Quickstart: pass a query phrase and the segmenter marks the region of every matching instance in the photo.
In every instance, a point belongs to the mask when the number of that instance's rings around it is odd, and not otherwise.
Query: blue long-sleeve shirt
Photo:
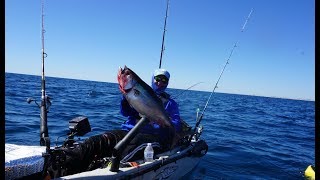
[[[123,97],[121,100],[120,107],[120,113],[124,116],[128,118],[122,125],[122,129],[128,131],[132,129],[135,125],[137,121],[137,119],[140,119],[139,113],[133,108],[129,105],[128,101]],[[176,131],[176,132],[180,132],[181,130],[181,123],[179,110],[178,105],[173,99],[169,98],[167,99],[169,100],[164,103],[164,107],[169,116]],[[168,133],[167,129],[160,127],[160,125],[154,122],[151,122],[141,128],[140,132],[149,134],[160,135],[161,137],[165,137],[169,134]]]

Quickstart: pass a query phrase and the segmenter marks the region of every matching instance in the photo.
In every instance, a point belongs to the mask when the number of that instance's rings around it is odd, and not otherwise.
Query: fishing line
[[[236,41],[236,42],[233,47],[224,66],[215,85],[214,88],[209,97],[201,114],[200,117],[197,118],[197,120],[194,130],[195,133],[196,131],[196,130],[199,125],[201,121],[205,111],[212,96],[215,91],[215,90],[218,86],[218,84],[226,67],[229,63],[229,61],[234,52],[235,48],[236,48],[239,41]],[[244,31],[248,21],[250,18],[253,11],[253,8],[252,8],[243,25],[241,29],[241,34]]]
[[[195,84],[186,89],[184,89],[181,93],[176,96],[173,97],[173,99],[175,99],[179,96],[186,92],[188,90],[197,85],[201,83],[205,83],[203,82],[199,82]]]

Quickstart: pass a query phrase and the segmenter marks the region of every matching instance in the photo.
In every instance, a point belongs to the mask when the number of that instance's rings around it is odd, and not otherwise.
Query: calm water
[[[302,179],[302,173],[308,165],[314,164],[315,158],[315,103],[311,101],[306,101],[250,96],[216,93],[208,107],[202,122],[204,129],[202,136],[209,145],[209,151],[196,168],[184,179]],[[60,144],[64,139],[64,135],[69,132],[68,125],[69,120],[81,115],[88,116],[91,125],[92,131],[82,138],[101,133],[107,130],[118,128],[125,119],[119,113],[119,102],[121,95],[117,85],[118,84],[47,77],[46,82],[47,95],[52,98],[52,105],[49,110],[48,119],[49,134],[52,146],[54,146],[58,137],[61,136],[56,143]],[[5,73],[5,142],[24,145],[39,145],[39,109],[34,103],[28,104],[26,100],[31,97],[39,102],[41,94],[41,77],[28,75]],[[210,92],[186,91],[181,95],[182,90],[170,89],[168,91],[180,105],[181,117],[194,127],[197,107],[203,108]]]

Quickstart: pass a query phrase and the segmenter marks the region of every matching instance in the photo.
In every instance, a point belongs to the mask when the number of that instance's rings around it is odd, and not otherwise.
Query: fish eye
[[[140,95],[140,91],[136,90],[138,89],[133,89],[134,91],[134,95],[136,96]]]

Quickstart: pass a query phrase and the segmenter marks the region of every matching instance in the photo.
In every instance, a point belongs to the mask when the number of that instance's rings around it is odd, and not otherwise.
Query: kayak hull
[[[202,156],[206,154],[207,150],[207,146],[204,141],[199,141],[202,143],[195,142],[183,150],[179,150],[179,148],[164,153],[160,155],[152,162],[148,162],[139,164],[138,166],[125,168],[119,168],[119,172],[111,172],[109,166],[105,168],[101,168],[72,175],[61,177],[56,179],[66,180],[69,179],[85,179],[89,180],[94,179],[178,179],[182,177],[194,169],[198,164]],[[199,146],[204,146],[200,149]]]

